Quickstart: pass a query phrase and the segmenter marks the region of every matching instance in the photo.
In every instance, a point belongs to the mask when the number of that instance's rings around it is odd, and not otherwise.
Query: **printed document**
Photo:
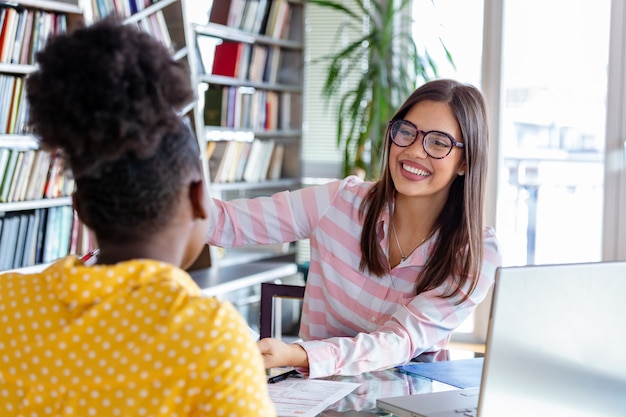
[[[283,381],[268,385],[270,397],[274,404],[279,417],[315,417],[327,408],[353,391],[361,384],[357,383],[309,379],[302,379],[290,378]]]

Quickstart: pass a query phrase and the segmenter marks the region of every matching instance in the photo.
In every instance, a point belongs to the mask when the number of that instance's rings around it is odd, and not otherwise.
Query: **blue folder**
[[[470,388],[479,387],[481,381],[484,358],[463,359],[446,361],[416,363],[412,363],[395,367],[401,372],[434,380],[463,389],[464,388]]]

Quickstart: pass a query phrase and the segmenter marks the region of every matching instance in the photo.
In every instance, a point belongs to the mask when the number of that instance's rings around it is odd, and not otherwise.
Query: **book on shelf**
[[[57,249],[57,253],[54,255],[54,259],[56,259],[65,256],[69,253],[70,243],[72,231],[72,225],[74,217],[74,212],[72,206],[61,206],[56,208],[60,211],[59,230],[59,244]]]
[[[266,97],[265,108],[265,113],[266,113],[264,129],[270,131],[278,129],[278,121],[279,117],[278,113],[279,99],[279,93],[272,91],[267,91]]]
[[[135,26],[156,39],[171,51],[173,49],[171,37],[162,11],[158,9],[158,11],[143,18],[135,22]]]
[[[48,217],[49,209],[45,208],[37,209],[39,213],[39,222],[38,227],[36,232],[37,234],[36,238],[35,251],[34,258],[35,256],[35,264],[42,263],[44,247],[45,243],[45,235],[46,225],[48,221]]]
[[[281,63],[281,47],[274,46],[269,48],[263,75],[263,81],[273,84],[277,83],[279,71]]]
[[[274,148],[268,170],[267,177],[268,180],[279,180],[282,176],[282,169],[285,147],[283,144],[276,144]]]
[[[235,105],[238,88],[239,87],[229,86],[225,88],[227,88],[227,95],[225,109],[226,107],[226,127],[233,128],[237,127],[235,124]]]
[[[12,196],[13,196],[19,174],[22,164],[21,164],[24,157],[24,152],[19,150],[14,150],[14,158],[11,159],[12,166],[8,168],[3,184],[2,193],[0,196],[0,201],[5,202],[11,202]]]
[[[51,161],[50,153],[41,150],[29,149],[14,149],[0,147],[0,168],[4,168],[0,173],[0,202],[4,203],[21,201],[36,200],[44,198],[56,198],[70,195],[74,186],[74,181],[70,173],[64,170],[60,158],[55,158]]]
[[[43,198],[43,192],[48,171],[50,167],[50,153],[39,149],[36,153],[29,183],[26,192],[25,200],[35,200]]]
[[[238,161],[235,161],[235,165],[236,169],[233,181],[238,182],[243,180],[243,174],[247,163],[249,159],[249,155],[252,147],[252,142],[240,142],[242,147],[241,153],[240,153]]]
[[[232,26],[249,33],[259,34],[265,21],[265,17],[270,3],[268,0],[246,0],[242,8],[237,9],[237,4],[231,5],[231,12],[233,16]]]
[[[82,223],[79,223],[71,206],[67,205],[58,207],[42,208],[8,213],[0,216],[0,270],[4,270],[35,265],[41,263],[51,262],[68,254],[71,248],[78,249],[83,248],[72,240],[91,233]]]
[[[0,202],[4,203],[8,202],[8,197],[10,188],[14,173],[16,168],[19,151],[11,148],[4,172],[2,175],[2,182],[0,185]]]
[[[200,58],[199,63],[202,68],[199,68],[200,72],[204,74],[209,74],[213,73],[213,68],[215,56],[216,48],[222,41],[218,38],[202,34],[196,34],[196,47],[198,51],[198,55]]]
[[[261,90],[249,87],[238,87],[228,86],[224,87],[210,84],[205,91],[204,98],[203,118],[205,126],[219,126],[228,128],[258,131],[269,131],[281,128],[286,129],[293,128],[299,124],[300,116],[295,112],[291,117],[291,105],[299,103],[296,93]],[[295,122],[289,123],[293,116]]]
[[[260,0],[257,13],[254,19],[254,22],[251,27],[250,32],[257,34],[260,34],[264,24],[266,24],[267,17],[271,3],[271,1],[265,0]]]
[[[247,0],[230,0],[230,5],[229,9],[227,22],[227,26],[238,28],[240,27],[243,16],[243,11]]]
[[[231,0],[220,0],[216,1],[213,1],[209,15],[209,22],[220,24],[226,26],[229,22],[229,15],[231,4]]]
[[[17,176],[15,189],[10,197],[9,195],[9,200],[14,202],[19,201],[23,201],[25,197],[26,190],[29,180],[33,179],[30,176],[35,155],[36,151],[34,149],[30,149],[23,152],[23,157],[19,171],[16,176]]]
[[[270,36],[277,39],[287,39],[289,35],[289,27],[291,15],[291,7],[288,1],[282,1],[276,15],[276,19],[269,35]]]
[[[1,186],[6,169],[9,159],[11,152],[9,148],[0,148],[0,186]]]
[[[15,64],[19,63],[19,59],[22,47],[23,47],[25,31],[26,31],[26,22],[28,15],[28,11],[24,9],[19,11],[17,26],[16,28],[14,44],[12,50],[8,53],[10,53],[9,62]]]
[[[252,45],[247,43],[243,43],[241,49],[241,53],[240,51],[238,66],[237,77],[241,79],[247,79],[251,59],[252,49]]]
[[[260,156],[259,164],[257,169],[256,180],[259,181],[263,181],[267,180],[267,176],[270,163],[273,151],[275,147],[275,141],[271,139],[263,141],[263,151]]]
[[[9,126],[10,112],[12,107],[13,99],[13,94],[17,77],[9,75],[0,74],[0,105],[1,103],[0,112],[0,133],[12,133],[8,130]]]
[[[210,178],[212,182],[217,182],[217,176],[221,161],[225,153],[226,147],[229,142],[227,141],[209,141],[207,148],[208,157],[209,172]]]
[[[238,168],[242,165],[246,166],[245,165],[246,158],[246,154],[245,150],[249,144],[248,142],[238,141],[232,141],[230,142],[233,146],[233,151],[229,161],[227,161],[227,173],[226,177],[225,182],[235,182],[241,180],[238,176],[240,169]]]
[[[28,227],[30,216],[27,214],[23,213],[18,216],[19,219],[15,250],[11,267],[16,268],[22,267],[22,264]]]
[[[45,227],[43,250],[41,262],[46,263],[54,261],[59,258],[67,255],[69,250],[69,243],[72,230],[71,223],[73,219],[73,211],[71,206],[60,206],[56,207],[52,207],[48,209],[48,216]]]
[[[261,45],[253,45],[251,55],[250,64],[248,68],[249,69],[247,77],[250,81],[257,82],[262,82],[264,78],[264,75],[266,67],[266,62],[268,57],[269,49],[267,46]]]
[[[81,256],[92,251],[98,246],[92,233],[78,217],[77,213],[74,210],[73,214],[68,253],[76,255],[80,257]]]
[[[274,38],[281,38],[285,27],[289,19],[289,15],[291,11],[288,0],[276,0],[272,1],[265,29],[265,35]]]
[[[36,9],[11,6],[5,3],[0,5],[0,62],[14,64],[30,65],[34,63],[34,56],[45,44],[49,35],[66,32],[67,26],[67,16],[63,14]]]
[[[0,238],[0,269],[4,270],[13,268],[14,258],[19,228],[19,223],[20,219],[18,214],[12,213],[3,218],[2,227],[2,235]]]
[[[24,77],[14,77],[15,81],[14,82],[13,90],[11,93],[11,103],[9,109],[8,108],[9,113],[7,117],[6,132],[9,133],[19,133],[19,127],[18,116],[21,104],[23,106],[24,88]]]
[[[29,215],[28,229],[27,230],[22,259],[21,262],[21,266],[30,266],[35,265],[36,261],[37,233],[39,226],[41,209],[32,210],[32,214]]]
[[[222,118],[222,113],[224,97],[224,87],[217,85],[209,85],[204,94],[204,124],[208,126],[222,126],[223,116]]]
[[[301,109],[301,102],[302,98],[300,93],[290,92],[283,92],[280,97],[280,101],[279,128],[285,130],[295,129],[296,130],[300,130],[302,124],[301,111],[290,111],[293,109]]]
[[[254,24],[254,21],[258,12],[260,0],[246,0],[243,8],[241,11],[241,16],[239,22],[238,28],[243,31],[250,32]]]
[[[216,170],[214,181],[216,183],[223,183],[227,181],[228,176],[229,164],[232,160],[235,149],[236,141],[226,141],[224,151],[218,163],[217,172]]]
[[[3,31],[6,14],[6,6],[2,4],[0,4],[0,57],[2,52],[2,47],[4,40]]]
[[[273,152],[276,145],[274,139],[262,140],[254,138],[250,148],[242,178],[243,181],[255,183],[268,179],[268,172],[272,157]]]
[[[17,8],[3,4],[3,8],[5,11],[3,25],[1,29],[0,40],[0,62],[5,63],[9,63],[11,59],[16,37],[20,12]]]
[[[263,142],[260,140],[255,138],[252,143],[250,151],[248,156],[248,160],[245,167],[242,179],[247,182],[257,182],[260,156],[263,150]]]
[[[215,47],[215,51],[213,65],[211,73],[214,75],[220,75],[230,77],[237,77],[239,72],[239,63],[243,49],[243,43],[235,41],[223,40],[223,42]]]
[[[35,11],[31,9],[27,10],[27,15],[25,23],[25,30],[21,45],[20,52],[17,63],[26,65],[28,64],[28,60],[30,44],[30,40],[32,36],[33,30],[33,24],[35,16]]]
[[[40,39],[44,36],[41,28],[46,12],[39,10],[35,10],[33,19],[32,28],[31,38],[24,41],[29,43],[28,49],[28,53],[26,57],[26,64],[32,64],[36,62],[34,58],[36,53],[40,48]]]

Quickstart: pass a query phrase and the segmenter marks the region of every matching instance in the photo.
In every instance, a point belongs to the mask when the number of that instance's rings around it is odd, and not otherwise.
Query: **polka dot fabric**
[[[39,274],[27,275],[8,273],[0,276],[0,417],[83,416],[144,416],[171,417],[194,416],[275,416],[275,410],[269,398],[262,359],[244,321],[232,305],[205,296],[185,272],[170,265],[148,260],[134,260],[110,266],[85,266],[74,257],[66,257]]]

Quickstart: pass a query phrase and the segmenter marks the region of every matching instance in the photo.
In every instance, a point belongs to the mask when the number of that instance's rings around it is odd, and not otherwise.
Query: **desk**
[[[323,417],[352,417],[391,416],[391,414],[376,408],[376,398],[424,393],[435,392],[457,389],[456,387],[415,375],[410,375],[397,371],[393,368],[381,371],[369,372],[356,376],[336,376],[325,378],[329,380],[360,383],[362,385],[348,395],[331,406],[318,416]],[[419,360],[425,362],[444,360],[456,357],[457,353],[443,350],[436,357],[428,356]]]
[[[392,415],[376,408],[376,398],[404,395],[450,390],[456,388],[452,386],[417,376],[408,375],[391,369],[382,371],[370,372],[358,376],[346,377],[335,376],[325,379],[340,381],[361,383],[360,387],[324,411],[318,416],[325,417],[333,417],[342,416],[346,417],[387,416]]]

